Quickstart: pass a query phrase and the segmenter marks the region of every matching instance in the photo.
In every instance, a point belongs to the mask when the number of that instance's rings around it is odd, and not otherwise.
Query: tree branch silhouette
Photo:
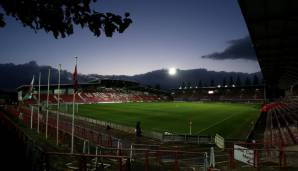
[[[125,13],[124,17],[111,13],[103,13],[91,10],[90,5],[92,2],[96,3],[96,0],[90,1],[92,0],[0,0],[0,5],[3,9],[5,13],[0,13],[0,27],[5,27],[6,24],[4,16],[10,16],[14,18],[22,23],[24,27],[29,27],[37,32],[39,30],[43,30],[47,32],[51,32],[55,38],[64,38],[74,33],[74,26],[77,25],[81,26],[83,28],[88,28],[95,36],[99,37],[104,33],[108,37],[112,37],[115,32],[122,33],[125,31],[132,22],[129,13]]]

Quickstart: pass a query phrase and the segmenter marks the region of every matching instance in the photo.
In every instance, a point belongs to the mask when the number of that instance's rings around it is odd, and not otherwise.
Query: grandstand
[[[264,101],[264,87],[262,86],[227,86],[223,87],[217,86],[219,87],[181,87],[178,89],[174,89],[171,94],[173,95],[174,100],[179,101],[216,101],[237,102],[257,102],[259,103]]]
[[[266,114],[264,121],[265,128],[264,135],[264,141],[266,145],[267,146],[271,147],[273,146],[277,147],[282,146],[288,146],[298,144],[298,126],[297,128],[298,118],[296,114],[296,113],[298,109],[297,106],[298,106],[297,102],[274,102],[276,103],[272,103],[264,105],[262,109],[263,113]]]
[[[90,83],[80,84],[79,87],[79,91],[76,95],[75,102],[78,103],[111,103],[134,102],[148,102],[168,100],[170,99],[167,93],[154,89],[142,86],[137,83],[128,81],[118,80],[100,80],[94,81]],[[59,101],[61,103],[73,103],[73,84],[64,84],[60,85],[60,99],[58,99],[58,85],[52,84],[49,87],[49,104],[55,104]],[[25,103],[37,104],[38,98],[38,85],[34,85],[33,88],[32,99],[24,99],[30,92],[30,85],[24,85],[17,88],[18,94],[18,99]],[[40,99],[41,103],[45,103],[47,99],[47,85],[40,85]]]
[[[254,136],[264,140],[265,146],[270,147],[290,146],[297,145],[297,105],[297,97],[298,69],[297,65],[298,61],[297,54],[297,43],[298,39],[297,35],[297,15],[298,5],[297,1],[287,0],[259,1],[261,0],[239,0],[240,7],[248,28],[253,45],[264,77],[266,90],[266,99],[271,102],[263,106],[262,110],[262,114],[256,126],[259,130],[254,131],[263,134]]]

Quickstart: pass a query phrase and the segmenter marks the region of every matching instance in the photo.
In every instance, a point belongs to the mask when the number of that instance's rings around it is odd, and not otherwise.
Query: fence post
[[[204,154],[204,171],[208,171],[208,155],[206,151]]]
[[[160,151],[156,151],[155,155],[156,153],[156,161],[159,166],[161,164],[160,155]]]
[[[119,171],[122,171],[122,158],[120,158],[118,159],[119,165]]]
[[[285,167],[287,166],[286,155],[285,156],[285,151],[283,147],[283,146],[280,147],[279,158],[279,162],[280,168]]]
[[[120,153],[120,140],[118,138],[117,145],[117,154],[119,157]]]
[[[279,153],[279,165],[281,169],[282,166],[282,146],[280,144]]]
[[[79,165],[80,163],[79,170],[82,171],[87,171],[87,161],[86,156],[82,156],[80,159]]]
[[[178,153],[176,150],[175,155],[175,170],[174,168],[175,171],[179,171],[179,164],[178,157]]]
[[[85,153],[86,145],[86,140],[83,140],[83,148],[82,153],[86,154]]]
[[[101,167],[103,170],[104,166],[104,161],[102,156],[100,157],[101,163]],[[101,156],[103,153],[102,152],[102,148],[100,146],[100,152],[99,150]]]
[[[87,140],[88,145],[87,148],[88,146],[87,150],[87,154],[90,154],[90,142],[91,141]]]
[[[130,162],[131,162],[133,155],[133,145],[131,143],[130,150]]]
[[[46,153],[44,153],[45,161],[45,169],[46,171],[50,171],[49,162],[49,155]]]
[[[148,170],[149,160],[148,162],[149,153],[147,149],[145,152],[145,171],[149,171]]]
[[[96,144],[95,151],[95,156],[96,154],[95,161],[95,169],[97,169],[98,157],[97,158],[98,152],[98,146]]]
[[[234,148],[233,148],[229,150],[229,163],[230,169],[234,169],[235,168],[234,155]]]
[[[253,149],[254,147],[253,152],[253,167],[256,168],[257,168],[257,152],[254,146]]]
[[[283,150],[283,164],[284,168],[287,168],[287,163],[285,150]]]
[[[254,167],[257,168],[258,171],[260,167],[259,166],[259,151],[258,150],[254,150],[255,154],[254,159]]]
[[[126,166],[125,170],[126,169],[125,171],[131,171],[131,161],[130,160],[132,159],[128,158],[126,160],[125,168]]]
[[[210,162],[209,160],[210,164],[209,166],[212,168],[216,167],[215,166],[215,158],[214,151],[214,147],[211,147],[210,150]]]

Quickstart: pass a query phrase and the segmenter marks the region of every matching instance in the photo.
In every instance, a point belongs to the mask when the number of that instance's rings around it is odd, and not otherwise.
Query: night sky
[[[102,37],[97,38],[87,29],[76,28],[74,34],[69,37],[62,39],[55,39],[52,34],[48,34],[41,30],[36,33],[29,28],[24,28],[21,23],[16,22],[14,19],[6,17],[6,27],[0,29],[0,63],[10,63],[21,64],[35,59],[39,65],[50,65],[55,68],[61,62],[62,68],[73,72],[75,55],[79,57],[78,69],[80,73],[89,74],[93,73],[100,74],[120,74],[131,75],[143,73],[154,70],[172,67],[176,67],[180,69],[186,69],[205,68],[209,70],[223,71],[255,72],[260,70],[254,53],[252,49],[245,22],[242,15],[237,0],[119,0],[100,0],[91,7],[102,12],[114,12],[122,15],[126,12],[130,12],[133,23],[123,34],[116,33],[112,38]]]

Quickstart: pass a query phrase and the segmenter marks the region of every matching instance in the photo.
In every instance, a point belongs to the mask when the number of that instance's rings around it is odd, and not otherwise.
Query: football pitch
[[[159,132],[166,132],[182,134],[189,133],[189,123],[192,122],[192,134],[197,135],[214,135],[218,133],[226,138],[245,138],[251,128],[252,122],[256,122],[259,116],[259,105],[253,104],[220,103],[182,102],[158,102],[154,103],[113,103],[91,104],[79,104],[78,115],[119,124],[132,127],[135,127],[137,121],[141,121],[141,127],[143,130]],[[69,105],[68,109],[72,109]]]

